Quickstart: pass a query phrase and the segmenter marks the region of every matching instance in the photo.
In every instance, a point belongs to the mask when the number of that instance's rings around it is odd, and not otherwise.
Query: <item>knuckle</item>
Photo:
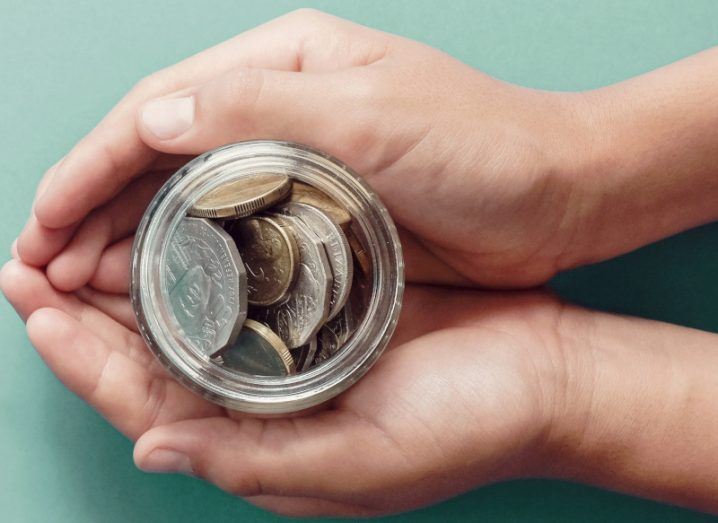
[[[313,8],[303,7],[290,12],[286,15],[287,19],[293,22],[298,22],[302,24],[310,24],[315,25],[324,22],[327,18],[327,14],[319,10]]]
[[[229,100],[245,109],[250,108],[255,106],[260,98],[264,83],[264,72],[259,69],[241,69],[234,72],[229,76],[225,86],[227,96]]]
[[[314,138],[330,152],[348,162],[356,168],[361,165],[365,165],[367,151],[373,150],[377,143],[378,138],[382,135],[382,129],[387,128],[386,116],[391,108],[386,105],[386,90],[365,75],[342,75],[337,89],[341,89],[340,94],[336,95],[339,103],[333,106],[345,108],[342,119],[330,119],[316,130]],[[331,85],[330,91],[336,86]],[[332,108],[331,101],[328,107]]]
[[[114,369],[117,363],[117,358],[119,357],[119,353],[113,351],[106,357],[101,366],[101,367],[94,380],[88,385],[88,389],[81,394],[85,398],[92,402],[97,401],[98,397],[104,394],[104,390],[108,380],[108,376],[111,376]],[[80,321],[87,311],[86,307],[83,307],[80,312]]]
[[[25,285],[22,284],[22,276],[20,273],[20,265],[16,260],[7,261],[0,271],[0,290],[8,299],[13,300],[25,289]]]
[[[147,381],[146,400],[144,408],[145,421],[142,433],[146,432],[157,424],[166,401],[167,395],[167,382],[163,377],[153,376]]]
[[[350,94],[356,102],[364,104],[375,104],[385,98],[387,89],[384,83],[376,75],[364,74],[353,75],[349,90]]]
[[[193,459],[193,474],[210,482],[222,490],[233,496],[244,498],[250,498],[268,495],[263,485],[257,475],[251,472],[236,469],[230,472],[226,470],[225,466],[219,465],[212,459],[208,459],[199,455],[198,459]]]
[[[239,474],[235,477],[231,479],[229,483],[225,485],[220,485],[221,488],[233,495],[243,498],[266,495],[263,486],[256,475],[244,473],[246,474]]]

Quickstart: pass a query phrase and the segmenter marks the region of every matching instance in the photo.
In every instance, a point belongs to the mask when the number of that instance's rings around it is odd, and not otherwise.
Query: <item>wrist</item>
[[[636,177],[638,169],[634,160],[640,147],[620,137],[616,123],[616,114],[625,114],[629,109],[623,107],[624,102],[611,91],[598,90],[585,92],[565,94],[565,129],[560,139],[563,143],[560,155],[559,182],[569,187],[571,196],[566,202],[558,240],[559,244],[556,268],[560,271],[603,260],[635,248],[633,235],[626,235],[626,224],[632,221],[631,207],[640,208],[641,191],[632,190],[626,192],[627,187]]]
[[[608,174],[618,172],[627,162],[618,155],[621,150],[612,143],[615,134],[611,129],[613,122],[610,113],[614,101],[610,94],[599,91],[586,93],[562,93],[527,90],[521,87],[525,106],[523,112],[532,116],[527,119],[530,139],[519,146],[531,153],[524,161],[532,166],[531,176],[534,184],[541,187],[540,194],[530,193],[526,199],[535,198],[539,202],[531,214],[529,228],[532,237],[524,243],[531,245],[538,237],[541,249],[533,249],[529,264],[524,259],[520,270],[525,274],[535,272],[540,275],[533,280],[547,279],[557,272],[604,258],[602,253],[611,251],[614,229],[606,225],[605,208],[612,204],[607,198]]]
[[[557,334],[564,357],[557,375],[553,408],[539,453],[544,476],[593,484],[612,489],[707,510],[718,510],[718,487],[713,480],[718,469],[715,439],[718,423],[714,402],[716,382],[713,369],[718,365],[718,354],[714,351],[717,335],[648,320],[615,316],[567,306],[558,324]]]
[[[676,102],[686,97],[680,92],[662,91],[658,82],[648,75],[597,90],[576,94],[572,99],[574,122],[570,132],[574,134],[570,141],[573,152],[568,158],[569,179],[574,191],[574,203],[567,215],[570,243],[566,244],[559,264],[559,271],[608,259],[682,231],[717,219],[718,177],[715,173],[715,163],[718,159],[714,130],[718,122],[709,109],[704,116],[691,104]]]
[[[654,413],[649,412],[651,405],[643,403],[646,397],[631,387],[638,384],[636,361],[631,362],[630,348],[626,347],[616,350],[615,344],[606,339],[604,322],[609,316],[573,307],[567,305],[557,325],[556,336],[561,355],[554,381],[553,399],[540,452],[544,473],[556,478],[594,482],[598,474],[615,466],[620,447],[627,447],[631,439],[637,412],[641,412],[648,419],[655,419]],[[659,369],[642,366],[639,372],[656,377],[660,374]],[[661,394],[661,389],[649,392],[654,398]]]

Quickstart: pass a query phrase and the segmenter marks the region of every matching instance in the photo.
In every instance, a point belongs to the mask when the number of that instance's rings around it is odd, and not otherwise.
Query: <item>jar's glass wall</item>
[[[323,402],[348,388],[365,373],[381,354],[393,332],[399,313],[404,285],[402,252],[396,229],[386,209],[366,183],[339,161],[319,152],[297,144],[269,141],[254,141],[229,145],[203,154],[179,170],[161,189],[149,206],[138,229],[133,249],[131,295],[140,330],[149,347],[178,380],[210,400],[230,408],[247,412],[267,414],[297,411]],[[352,233],[361,242],[371,266],[365,282],[369,304],[355,332],[336,355],[305,373],[282,377],[268,377],[249,375],[227,369],[193,350],[178,333],[168,301],[163,268],[170,238],[192,204],[204,193],[224,183],[258,173],[280,173],[318,188],[350,212],[352,219]]]

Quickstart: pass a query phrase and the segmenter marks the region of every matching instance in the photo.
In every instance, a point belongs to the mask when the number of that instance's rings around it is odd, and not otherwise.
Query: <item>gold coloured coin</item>
[[[352,230],[346,230],[346,236],[351,250],[362,272],[366,275],[372,274],[372,262],[370,256],[357,236]]]
[[[236,221],[229,231],[235,242],[245,265],[247,276],[248,303],[252,305],[267,306],[277,303],[284,299],[295,278],[299,261],[298,247],[293,232],[281,222],[270,217],[255,216]]]
[[[292,187],[292,182],[286,174],[261,173],[240,178],[211,190],[199,198],[190,209],[188,213],[190,216],[210,218],[242,218],[268,208],[288,195]]]
[[[305,203],[316,207],[322,210],[331,217],[333,221],[343,228],[347,227],[351,222],[351,216],[348,211],[339,205],[331,198],[323,192],[313,186],[300,182],[294,181],[291,193],[289,200],[293,202]]]
[[[247,319],[235,343],[221,354],[223,365],[249,374],[265,376],[284,376],[294,374],[297,369],[293,357],[284,342],[267,326],[254,320]]]

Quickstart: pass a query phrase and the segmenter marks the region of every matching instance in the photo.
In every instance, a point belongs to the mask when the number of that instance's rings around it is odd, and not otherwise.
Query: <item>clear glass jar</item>
[[[167,369],[182,383],[211,401],[229,408],[255,414],[278,414],[299,411],[324,402],[344,391],[365,374],[382,353],[394,331],[400,310],[404,286],[404,268],[401,247],[395,226],[386,209],[372,189],[348,167],[336,159],[303,145],[277,141],[249,141],[224,146],[198,156],[175,173],[160,190],[149,205],[138,228],[132,254],[131,298],[140,331],[150,349]],[[368,253],[371,263],[367,309],[355,332],[337,354],[306,372],[284,377],[255,376],[231,370],[193,351],[180,336],[172,315],[165,284],[164,266],[167,249],[174,231],[196,199],[217,186],[244,176],[267,172],[287,174],[292,179],[306,183],[322,191],[348,210],[352,217],[352,231]]]

